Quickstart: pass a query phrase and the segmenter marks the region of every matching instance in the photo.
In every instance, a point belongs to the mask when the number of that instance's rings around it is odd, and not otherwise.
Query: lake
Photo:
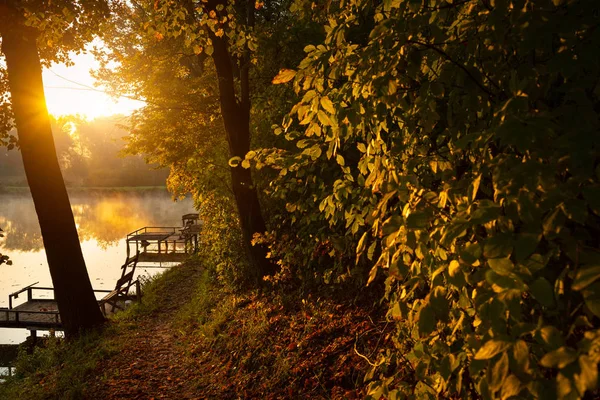
[[[94,289],[113,289],[116,281],[120,276],[120,266],[124,263],[126,256],[125,238],[128,233],[145,226],[181,226],[181,218],[183,214],[194,212],[192,200],[188,198],[174,202],[165,190],[138,191],[116,191],[96,190],[71,192],[70,199],[88,272]],[[25,286],[38,282],[38,286],[48,286],[52,285],[38,222],[32,199],[28,191],[22,193],[0,194],[0,226],[4,231],[5,237],[0,239],[0,253],[8,255],[12,261],[12,265],[0,264],[0,307],[8,307],[8,295]],[[21,343],[28,335],[28,331],[17,329],[0,329],[0,344]],[[164,268],[138,268],[137,275],[152,275],[164,270]]]

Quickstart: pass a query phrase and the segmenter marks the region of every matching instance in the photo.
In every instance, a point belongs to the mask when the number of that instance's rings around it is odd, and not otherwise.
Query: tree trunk
[[[37,32],[18,21],[13,20],[9,25],[3,22],[0,31],[2,38],[2,51],[5,55],[7,67],[12,107],[14,114],[25,171],[38,217],[51,276],[61,318],[67,337],[71,337],[102,323],[104,319],[97,304],[86,268],[68,196],[58,162],[43,90],[42,71],[36,43]]]
[[[250,104],[248,92],[243,93],[241,101],[236,99],[234,76],[226,36],[218,37],[209,29],[209,37],[211,38],[214,50],[212,56],[217,73],[219,88],[221,112],[227,137],[231,157],[239,157],[244,159],[246,154],[250,149]],[[251,171],[238,166],[231,168],[232,183],[234,195],[239,215],[240,223],[247,254],[259,277],[265,276],[275,272],[275,265],[266,258],[268,250],[265,245],[259,244],[253,246],[251,242],[255,233],[263,233],[267,230],[262,214],[257,192],[252,180]],[[242,87],[247,86],[247,81],[242,83]]]

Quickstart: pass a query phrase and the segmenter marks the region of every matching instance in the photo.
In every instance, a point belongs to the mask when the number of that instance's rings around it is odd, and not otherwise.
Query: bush
[[[594,2],[570,0],[548,2],[510,1],[428,1],[398,0],[375,3],[362,0],[328,5],[329,21],[325,42],[305,47],[307,55],[296,72],[283,71],[279,82],[294,78],[294,86],[302,98],[276,132],[296,143],[298,151],[262,150],[253,162],[280,170],[272,184],[274,194],[288,200],[285,222],[296,235],[286,247],[311,249],[334,232],[342,243],[330,246],[335,257],[356,242],[358,262],[371,262],[369,283],[379,274],[385,276],[389,319],[396,323],[396,350],[382,355],[369,375],[371,398],[511,398],[579,398],[597,391],[600,354],[600,267],[600,209],[599,118],[600,34],[597,27],[598,10]]]

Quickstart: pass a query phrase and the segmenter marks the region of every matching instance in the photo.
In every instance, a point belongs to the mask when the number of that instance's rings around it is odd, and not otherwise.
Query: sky
[[[94,80],[90,75],[89,71],[99,67],[92,54],[80,54],[71,56],[74,66],[67,67],[63,64],[55,64],[43,71],[43,77],[46,100],[49,113],[55,116],[74,114],[79,114],[89,119],[116,114],[129,114],[134,110],[144,105],[144,102],[123,98],[115,99],[102,92],[103,88],[94,86]]]

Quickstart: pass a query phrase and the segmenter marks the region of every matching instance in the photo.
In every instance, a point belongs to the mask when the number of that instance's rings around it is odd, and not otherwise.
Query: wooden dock
[[[31,330],[36,330],[40,329],[47,330],[49,329],[62,330],[62,325],[56,301],[54,300],[36,299],[38,300],[28,301],[12,309],[4,308],[0,308],[0,328],[23,328]]]
[[[38,287],[36,282],[9,295],[9,308],[0,308],[0,328],[22,328],[30,330],[34,337],[37,330],[63,330],[63,327],[54,293],[54,289],[50,287]],[[121,267],[122,271],[121,277],[117,282],[114,290],[94,290],[95,295],[104,297],[98,300],[98,304],[103,314],[107,316],[113,313],[118,309],[124,309],[126,300],[139,300],[141,293],[139,281],[133,279],[135,271],[139,258],[139,254],[128,259]],[[20,304],[16,303],[20,297],[24,300]],[[134,292],[129,290],[135,288]]]
[[[198,250],[198,242],[201,226],[199,222],[198,214],[187,214],[182,217],[182,227],[144,227],[128,234],[126,239],[127,247],[127,258],[122,267],[121,277],[117,282],[114,290],[93,290],[103,296],[98,303],[104,315],[109,315],[119,309],[123,309],[127,300],[139,300],[141,293],[140,282],[133,279],[137,262],[149,262],[162,267],[166,263],[179,263]],[[0,308],[0,328],[22,328],[30,330],[34,338],[37,330],[63,330],[57,303],[54,297],[54,289],[49,287],[36,287],[37,282],[9,295],[9,307]],[[26,298],[17,305],[17,299],[21,296]],[[130,257],[133,247],[136,255]],[[135,287],[135,291],[129,291]]]
[[[170,262],[182,262],[189,255],[198,251],[198,245],[201,226],[199,219],[198,214],[187,214],[182,217],[182,226],[178,227],[144,227],[132,232],[128,234],[126,239],[127,253],[127,259],[134,252],[140,252],[140,261],[155,263]]]

